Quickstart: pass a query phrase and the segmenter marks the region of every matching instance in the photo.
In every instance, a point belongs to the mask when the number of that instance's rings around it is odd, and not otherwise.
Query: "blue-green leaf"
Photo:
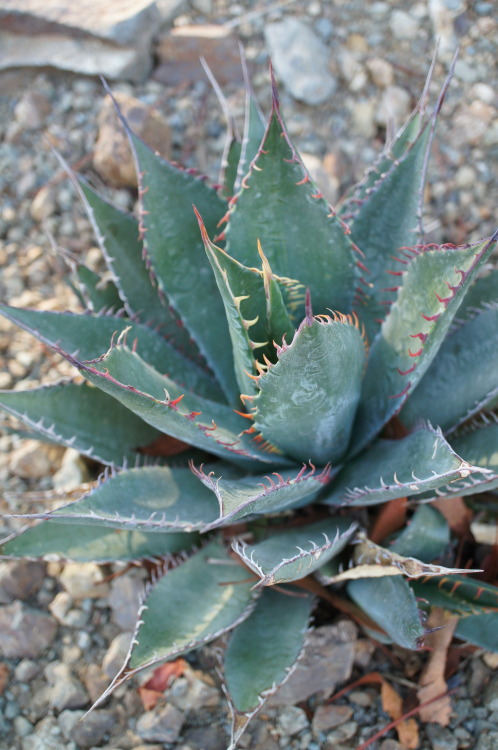
[[[230,637],[224,660],[224,674],[230,698],[237,712],[248,713],[259,707],[263,699],[274,693],[280,684],[287,679],[302,650],[313,603],[313,596],[293,589],[278,591],[266,589],[258,600],[254,610],[248,618],[234,630]]]
[[[301,526],[274,534],[263,541],[252,545],[237,542],[233,544],[234,549],[248,567],[256,573],[260,579],[256,586],[269,586],[281,583],[298,580],[312,573],[342,550],[351,539],[357,528],[356,524],[347,518],[331,518],[305,526]]]
[[[65,380],[56,384],[25,391],[0,391],[0,407],[33,429],[33,437],[76,449],[94,460],[119,467],[127,464],[133,465],[144,458],[138,449],[152,443],[160,433],[115,400],[100,390],[84,384],[77,385]]]
[[[433,489],[443,486],[447,483],[467,477],[475,468],[455,453],[440,431],[435,431],[429,426],[423,426],[404,438],[397,440],[378,439],[365,451],[347,463],[334,480],[330,491],[322,498],[322,502],[333,505],[362,506],[385,502],[393,499],[417,494],[425,489]]]
[[[333,319],[326,317],[313,318],[307,315],[291,343],[278,348],[278,362],[258,378],[259,393],[253,399],[255,427],[265,439],[296,460],[306,462],[310,461],[319,465],[339,461],[347,450],[356,408],[358,403],[365,359],[365,348],[361,333],[352,319],[342,316]]]
[[[347,593],[358,606],[389,635],[393,642],[405,648],[412,649],[419,649],[420,640],[425,634],[425,630],[420,621],[420,616],[414,594],[407,582],[399,576],[385,576],[380,578],[361,579],[349,582],[347,586]]]

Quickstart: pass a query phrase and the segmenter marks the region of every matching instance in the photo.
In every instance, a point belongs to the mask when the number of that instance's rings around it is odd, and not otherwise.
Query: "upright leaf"
[[[489,406],[498,395],[498,306],[481,310],[472,318],[460,326],[444,340],[435,359],[401,412],[400,417],[404,424],[408,426],[413,425],[418,418],[430,419],[447,434],[453,432],[458,426]]]
[[[429,367],[444,339],[459,307],[478,270],[487,260],[495,247],[498,236],[498,231],[492,238],[472,245],[456,248],[445,246],[433,249],[429,247],[420,249],[401,274],[401,286],[398,296],[371,347],[369,360],[355,424],[355,434],[353,447],[355,454],[372,439],[393,414],[398,413]]]
[[[139,225],[135,218],[123,212],[107,201],[89,186],[83,178],[79,177],[77,184],[98,242],[127,312],[134,320],[149,325],[168,340],[172,346],[189,359],[202,364],[199,351],[182,322],[158,287],[152,271],[143,255],[143,244],[139,235]]]
[[[241,185],[240,193],[231,201],[226,232],[227,249],[232,256],[247,266],[255,266],[259,263],[257,245],[259,239],[272,268],[277,275],[296,279],[313,289],[313,301],[317,311],[324,314],[329,308],[348,313],[352,305],[355,273],[352,247],[342,225],[311,180],[289,140],[280,113],[275,91],[273,109],[261,147]]]
[[[140,230],[144,238],[144,247],[160,288],[187,328],[206,361],[216,375],[230,401],[235,402],[238,396],[230,351],[228,330],[223,313],[223,304],[205,254],[192,205],[196,206],[205,221],[208,234],[213,236],[217,226],[226,211],[226,204],[205,181],[170,164],[154,153],[126,127],[136,161],[139,180],[140,210]],[[192,294],[193,289],[199,290],[197,294]]]

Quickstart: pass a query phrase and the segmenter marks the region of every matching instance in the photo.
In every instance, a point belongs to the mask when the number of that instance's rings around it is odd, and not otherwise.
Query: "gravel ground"
[[[448,70],[455,44],[460,43],[460,54],[444,106],[426,192],[428,241],[463,243],[489,235],[496,227],[498,160],[497,48],[498,28],[491,3],[454,0],[422,2],[299,2],[265,15],[243,16],[253,5],[248,1],[229,6],[225,1],[194,0],[191,11],[176,23],[234,22],[253,67],[256,92],[264,109],[270,103],[264,34],[266,25],[283,17],[304,20],[330,51],[333,94],[320,107],[299,103],[283,88],[280,97],[291,135],[332,203],[359,177],[384,143],[387,110],[404,117],[421,91],[438,35],[442,41],[431,92],[435,95]],[[0,735],[12,750],[77,750],[95,747],[126,750],[225,750],[229,722],[219,685],[208,676],[215,656],[209,647],[190,660],[184,675],[167,691],[165,701],[145,714],[134,683],[123,687],[83,724],[75,724],[106,683],[125,654],[134,620],[133,605],[144,580],[140,569],[110,582],[103,579],[117,568],[72,564],[0,562]],[[0,297],[11,304],[49,310],[79,310],[78,300],[66,283],[68,252],[98,270],[100,260],[88,222],[51,149],[55,148],[123,208],[134,209],[133,190],[108,188],[91,166],[103,93],[100,82],[67,74],[14,71],[0,74],[0,189],[4,197],[0,208]],[[249,748],[353,749],[387,723],[377,688],[362,687],[325,709],[323,692],[305,704],[267,709],[241,744]],[[114,91],[132,95],[159,111],[171,128],[173,157],[187,166],[197,166],[214,180],[223,146],[223,117],[208,83],[172,87],[150,80],[139,86],[115,83]],[[428,723],[421,731],[422,750],[490,749],[498,747],[498,658],[481,652],[465,651],[451,682],[454,709],[449,729]],[[44,493],[85,482],[96,467],[88,467],[69,451],[20,439],[6,432],[0,439],[0,478],[5,488],[0,510],[42,508]],[[7,365],[0,371],[0,388],[24,389],[71,374],[71,367],[26,334],[0,319],[0,351]],[[369,670],[382,671],[410,699],[424,656],[396,652],[391,660],[349,626],[349,631],[350,657],[335,680],[349,682]],[[243,111],[243,91],[234,82],[224,88],[236,115]],[[392,732],[373,747],[389,750],[401,748]],[[16,527],[12,520],[0,526],[1,537]]]

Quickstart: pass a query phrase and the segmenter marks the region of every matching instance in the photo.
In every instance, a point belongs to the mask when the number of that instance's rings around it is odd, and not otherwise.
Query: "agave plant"
[[[51,511],[30,515],[40,521],[2,543],[2,556],[55,557],[80,561],[161,561],[145,594],[131,651],[110,689],[146,667],[171,659],[227,634],[223,673],[238,728],[289,675],[302,650],[317,595],[350,614],[378,639],[418,649],[426,632],[422,611],[438,605],[458,615],[456,636],[497,651],[498,589],[455,567],[455,548],[446,519],[428,501],[491,490],[498,486],[498,424],[493,410],[498,394],[498,272],[488,266],[498,236],[465,246],[423,244],[421,204],[431,142],[446,86],[430,112],[426,88],[409,121],[335,210],[325,201],[288,137],[273,80],[272,107],[266,126],[248,86],[245,134],[240,142],[230,129],[219,186],[161,159],[125,126],[137,165],[140,210],[138,220],[107,203],[82,177],[74,177],[113,279],[107,284],[83,266],[76,268],[85,314],[1,308],[2,314],[63,355],[84,378],[26,391],[1,392],[0,406],[23,422],[29,435],[75,448],[108,468],[90,492]],[[410,497],[409,523],[380,546],[368,537],[378,505]]]

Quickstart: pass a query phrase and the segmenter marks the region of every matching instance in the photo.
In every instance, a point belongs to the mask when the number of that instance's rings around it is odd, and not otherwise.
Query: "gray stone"
[[[408,13],[402,10],[394,9],[390,17],[390,28],[395,38],[401,40],[413,40],[418,36],[419,26],[417,19],[412,16]]]
[[[61,731],[53,716],[47,716],[37,723],[33,733],[25,737],[21,741],[22,750],[61,750]]]
[[[180,733],[184,720],[184,715],[172,705],[160,706],[155,710],[145,712],[138,720],[136,726],[136,731],[141,737],[147,741],[168,743],[172,743],[176,741]]]
[[[16,560],[17,561],[0,562],[0,604],[10,604],[16,599],[25,600],[39,590],[46,576],[46,564],[32,561]]]
[[[336,748],[336,744],[346,741],[354,737],[358,729],[358,723],[355,721],[351,721],[343,724],[326,735],[326,742]]]
[[[498,711],[498,675],[494,675],[486,687],[484,694],[484,704],[489,711]]]
[[[58,719],[58,723],[65,738],[70,740],[71,733],[74,727],[79,720],[84,716],[85,712],[82,710],[73,710],[65,709],[59,714]]]
[[[348,721],[354,713],[351,707],[344,705],[326,704],[318,707],[315,712],[312,723],[314,733],[323,732],[334,728]]]
[[[189,729],[183,733],[183,738],[187,746],[193,750],[226,750],[227,742],[227,738],[224,730],[219,726],[211,725],[213,726],[197,727]]]
[[[59,710],[81,708],[85,706],[89,703],[89,698],[87,692],[79,681],[71,673],[68,665],[61,662],[52,662],[45,668],[44,673],[51,687],[50,696],[50,703],[55,709]]]
[[[392,121],[397,129],[406,121],[411,109],[411,97],[408,91],[398,86],[388,86],[384,91],[378,106],[376,114],[376,121],[378,125],[387,126]]]
[[[166,697],[167,701],[183,712],[194,708],[209,707],[213,707],[217,706],[220,700],[220,693],[214,686],[208,683],[209,677],[201,672],[198,672],[187,667],[183,676],[176,679],[166,693]]]
[[[476,745],[475,744],[474,750],[495,750],[498,746],[498,731],[491,731],[488,733],[484,733],[480,735]]]
[[[14,719],[13,723],[16,734],[21,737],[25,737],[31,733],[33,729],[33,725],[23,716],[18,716]]]
[[[432,750],[457,750],[458,745],[458,741],[453,732],[445,727],[432,723],[426,724],[426,731],[431,743]]]
[[[77,488],[89,479],[88,469],[79,452],[72,448],[67,448],[62,459],[61,466],[57,472],[53,475],[52,481],[54,489],[59,492],[68,492]]]
[[[105,710],[96,710],[87,715],[84,720],[74,725],[70,733],[70,738],[74,740],[80,748],[89,748],[101,742],[117,723],[117,717],[114,711]]]
[[[108,687],[109,683],[109,678],[103,671],[99,665],[95,664],[89,664],[83,671],[81,675],[82,682],[83,682],[92,702],[95,703]]]
[[[5,658],[34,658],[40,656],[53,641],[57,630],[57,624],[53,618],[43,612],[26,606],[19,600],[10,605],[0,607],[0,651]]]
[[[124,632],[126,633],[121,633],[113,639],[102,661],[102,667],[105,673],[111,678],[115,676],[124,664],[129,651],[132,635],[130,632]]]
[[[308,727],[309,723],[304,710],[296,706],[289,706],[282,709],[279,713],[277,721],[278,730],[281,736],[292,736],[297,734]]]
[[[23,659],[16,667],[14,673],[15,679],[19,681],[25,683],[30,681],[39,674],[40,670],[39,665],[35,662],[29,659]]]
[[[296,99],[311,105],[317,105],[324,102],[332,95],[336,88],[336,81],[329,71],[329,58],[327,49],[319,38],[308,25],[293,17],[286,17],[283,21],[267,24],[265,28],[265,40],[277,75],[292,96]]]
[[[22,130],[33,130],[42,127],[51,109],[50,101],[42,94],[36,91],[26,91],[17,103],[14,112],[14,116],[16,121]]]
[[[351,621],[342,621],[335,625],[329,625],[318,628],[309,635],[302,658],[289,678],[269,700],[268,706],[294,705],[305,700],[315,693],[323,693],[326,697],[330,696],[335,689],[337,684],[345,682],[351,675],[354,660],[357,629]]]
[[[134,630],[137,620],[137,613],[139,609],[144,587],[143,581],[129,574],[115,578],[110,585],[111,590],[108,601],[112,611],[112,619],[122,630],[129,631]]]
[[[114,104],[108,96],[104,101],[99,117],[99,134],[94,150],[93,165],[103,179],[119,187],[136,186],[137,182],[135,166],[132,154],[129,147],[128,138],[117,115]],[[154,151],[158,151],[164,158],[169,158],[171,146],[171,132],[168,124],[160,114],[139,100],[123,93],[116,93],[115,97],[122,112],[133,132],[144,140]]]

